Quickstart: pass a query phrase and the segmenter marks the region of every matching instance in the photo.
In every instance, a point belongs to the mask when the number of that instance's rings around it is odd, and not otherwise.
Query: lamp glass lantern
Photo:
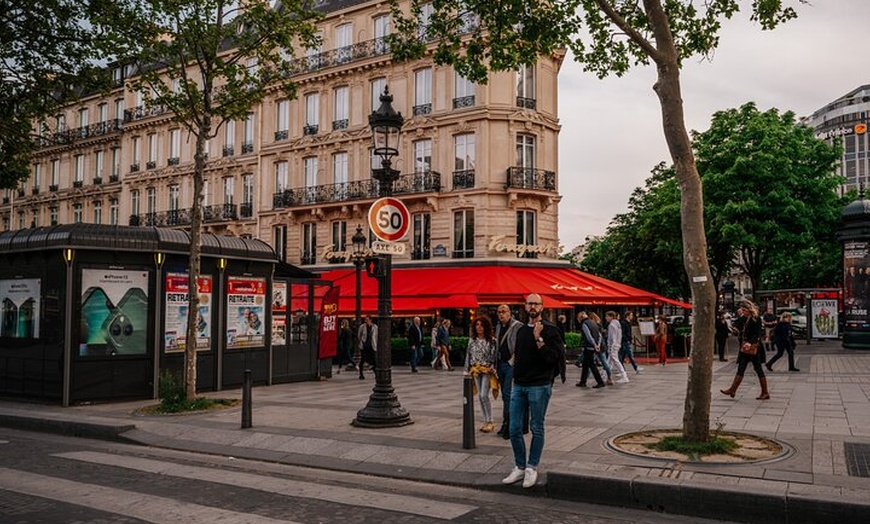
[[[367,237],[363,233],[361,225],[357,225],[355,234],[351,237],[352,247],[352,257],[354,261],[363,259],[365,253]]]
[[[369,116],[369,122],[373,135],[374,154],[380,157],[382,165],[386,168],[391,165],[393,157],[398,156],[399,135],[404,119],[400,112],[396,112],[392,105],[393,97],[389,92],[389,88],[385,87],[384,92],[380,97],[381,106]]]

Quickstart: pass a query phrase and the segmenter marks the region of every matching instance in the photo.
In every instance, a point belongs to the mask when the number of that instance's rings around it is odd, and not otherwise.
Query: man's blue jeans
[[[411,347],[410,364],[412,369],[416,369],[421,361],[423,355],[423,351],[422,346],[417,346],[415,347]]]
[[[501,393],[503,401],[503,415],[502,420],[510,420],[510,404],[513,381],[513,366],[506,362],[500,362],[497,371],[497,375],[500,385]]]
[[[548,405],[552,392],[552,385],[536,386],[524,386],[514,383],[511,394],[510,413],[510,438],[515,460],[515,464],[518,468],[537,467],[540,461],[544,445],[544,421]],[[532,435],[528,458],[526,458],[526,446],[522,430],[523,422],[523,415],[528,409],[530,413],[530,428]]]

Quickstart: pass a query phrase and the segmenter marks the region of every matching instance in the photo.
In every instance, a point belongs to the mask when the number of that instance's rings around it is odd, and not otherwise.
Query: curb
[[[7,414],[0,414],[0,426],[15,429],[63,435],[84,438],[130,443],[131,441],[124,437],[123,433],[135,429],[135,424],[118,424],[96,423],[62,419],[40,418]]]

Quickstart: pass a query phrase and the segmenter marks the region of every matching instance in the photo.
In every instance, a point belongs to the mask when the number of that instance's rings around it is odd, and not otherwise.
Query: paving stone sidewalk
[[[799,344],[796,357],[800,373],[787,373],[783,361],[769,377],[772,400],[757,402],[758,382],[750,369],[735,399],[717,393],[729,385],[737,367],[732,346],[730,362],[715,362],[711,420],[731,431],[743,431],[779,440],[791,451],[782,459],[754,464],[716,465],[660,460],[619,454],[605,447],[609,438],[640,429],[681,428],[686,385],[687,363],[647,366],[627,384],[595,390],[574,387],[580,371],[570,365],[568,382],[556,385],[547,416],[546,444],[541,465],[542,481],[531,493],[559,498],[747,522],[769,523],[867,521],[870,501],[870,351],[843,350],[837,341],[813,341],[812,345]],[[0,425],[129,440],[148,445],[419,480],[513,490],[523,488],[501,486],[500,479],[513,467],[509,442],[494,434],[475,432],[476,448],[462,448],[462,373],[425,369],[414,375],[406,367],[396,367],[391,375],[400,402],[411,414],[413,425],[386,429],[357,428],[350,424],[371,393],[373,373],[361,382],[354,373],[341,373],[326,381],[258,387],[253,390],[253,428],[242,430],[240,408],[186,416],[136,416],[133,411],[155,401],[79,406],[68,408],[0,401]],[[240,397],[239,389],[208,394],[219,397]],[[500,420],[501,400],[493,402],[497,424]]]

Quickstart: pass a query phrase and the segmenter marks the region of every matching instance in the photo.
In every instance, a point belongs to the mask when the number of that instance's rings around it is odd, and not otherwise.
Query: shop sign
[[[508,243],[509,239],[514,238],[510,235],[491,236],[488,246],[489,251],[495,252],[512,253],[516,253],[522,255],[529,253],[533,253],[545,255],[556,256],[557,250],[556,246],[552,244],[532,245],[524,245]]]

